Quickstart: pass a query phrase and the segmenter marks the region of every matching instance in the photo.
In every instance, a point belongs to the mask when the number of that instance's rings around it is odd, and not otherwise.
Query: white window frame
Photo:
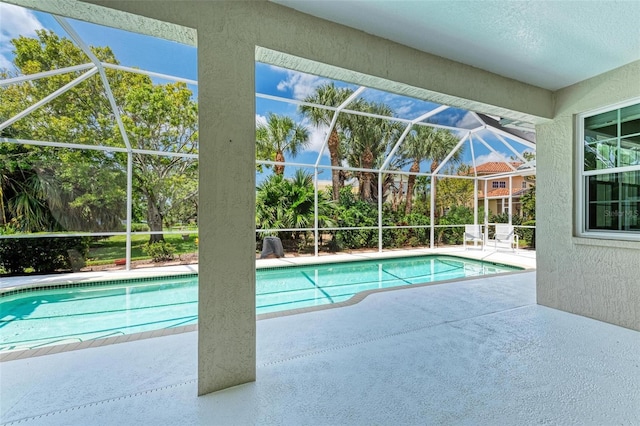
[[[619,174],[625,172],[636,171],[640,171],[640,165],[618,167],[588,171],[584,171],[584,140],[585,136],[584,127],[584,122],[586,118],[616,110],[640,103],[640,96],[623,102],[582,113],[576,115],[576,138],[575,143],[577,155],[576,171],[575,218],[575,229],[577,237],[614,240],[640,241],[640,232],[629,231],[597,230],[593,230],[587,229],[588,223],[588,210],[585,205],[587,198],[585,181],[585,177],[602,174]]]

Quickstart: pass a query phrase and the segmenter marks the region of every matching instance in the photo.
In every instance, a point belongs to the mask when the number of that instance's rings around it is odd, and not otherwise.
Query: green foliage
[[[258,123],[256,130],[256,158],[261,160],[280,161],[285,161],[284,153],[286,152],[294,159],[297,155],[299,150],[304,148],[309,145],[309,133],[306,127],[295,122],[289,117],[270,113],[266,124]],[[284,165],[276,165],[274,168],[275,173],[281,175],[284,173]],[[262,171],[263,166],[259,165],[257,170]],[[270,168],[270,165],[266,165],[265,168]]]
[[[509,223],[509,214],[505,212],[504,213],[497,215],[491,215],[489,218],[489,222],[494,223]],[[522,217],[518,215],[512,215],[511,218],[511,223],[515,226],[522,225],[523,221]]]
[[[143,223],[132,223],[131,226],[131,231],[134,232],[148,232],[149,230],[149,226]]]
[[[0,267],[10,274],[21,274],[32,268],[37,273],[50,273],[62,270],[70,270],[69,250],[75,250],[84,258],[88,252],[90,238],[83,237],[67,237],[53,238],[47,237],[45,238],[20,238],[0,239]]]
[[[314,226],[315,194],[312,176],[299,169],[292,178],[288,179],[278,174],[272,175],[258,186],[256,198],[256,229],[282,229],[309,228]],[[334,225],[334,216],[335,204],[328,200],[325,193],[318,192],[318,222],[320,227],[330,227]],[[287,240],[304,238],[304,231],[298,232],[277,232],[277,236],[284,242]]]
[[[425,126],[415,125],[408,135],[401,147],[400,154],[401,161],[405,164],[411,164],[410,171],[414,173],[420,172],[420,163],[425,160],[431,160],[431,171],[433,172],[452,150],[457,145],[459,141],[449,130],[441,129]],[[417,177],[415,174],[408,177],[407,198],[405,208],[407,214],[412,210],[412,200]],[[458,149],[449,160],[455,163],[460,161],[463,155],[463,149]],[[438,192],[440,189],[438,184]]]
[[[436,185],[437,193],[436,206],[441,213],[457,206],[473,206],[474,194],[473,196],[474,185],[473,180],[469,179],[449,178],[438,178]],[[464,165],[456,169],[457,173],[466,173],[466,169]]]
[[[340,197],[339,201],[337,227],[356,227],[377,226],[378,222],[378,218],[377,205],[372,204],[361,200],[354,194],[352,186],[345,186],[340,191]],[[335,248],[352,249],[377,247],[378,241],[378,229],[372,229],[350,230],[348,229],[336,231],[335,238]]]
[[[439,218],[439,225],[456,225],[473,224],[473,210],[467,207],[461,206],[451,208],[445,215]],[[462,242],[464,231],[464,227],[458,227],[444,228],[436,228],[437,241],[440,243],[453,245],[462,244]]]
[[[354,194],[350,185],[341,189],[338,211],[338,227],[378,227],[378,217],[377,204],[364,201]],[[428,245],[430,240],[430,228],[399,228],[397,229],[384,229],[382,235],[384,248],[390,248]],[[370,229],[353,230],[347,229],[336,231],[334,249],[347,249],[376,248],[378,244],[378,228]],[[404,210],[392,210],[388,204],[383,204],[383,226],[429,225],[429,216],[419,213],[404,214]]]
[[[331,129],[327,143],[331,164],[334,168],[340,166],[345,156],[344,148],[342,144],[341,136],[348,125],[346,114],[339,114],[333,126],[334,111],[324,108],[315,107],[310,105],[300,105],[299,112],[307,118],[317,128],[322,128],[327,127]],[[322,105],[337,107],[344,103],[353,93],[353,90],[346,88],[337,88],[333,82],[328,84],[324,84],[317,87],[314,93],[305,98],[304,102],[311,104]],[[344,172],[336,169],[332,169],[332,185],[331,200],[338,202],[340,196],[340,191],[344,184]]]
[[[112,231],[121,228],[121,222],[126,216],[126,185],[127,155],[120,153],[11,144],[3,144],[0,148],[0,225],[15,219],[21,232],[56,231]],[[106,73],[131,144],[138,149],[196,154],[198,145],[197,122],[198,116],[197,105],[185,83],[156,85],[148,76],[107,69]],[[99,77],[93,76],[2,130],[0,136],[15,138],[93,145],[125,147],[124,142]],[[185,222],[197,215],[197,161],[191,158],[133,154],[134,210],[135,220],[147,220],[152,230],[162,232],[164,220]],[[14,64],[19,73],[24,75],[86,63],[86,54],[69,40],[47,31],[37,31],[36,38],[20,37],[11,41],[15,49]],[[80,76],[83,70],[11,85],[0,88],[0,121],[5,121],[27,107],[36,99],[41,99]],[[93,53],[103,62],[119,64],[109,47],[91,47]],[[14,77],[8,71],[2,77]],[[161,234],[152,239],[162,239]]]
[[[94,239],[91,243],[87,260],[87,265],[97,265],[113,263],[114,260],[126,257],[126,237],[123,235],[119,236],[114,236],[103,239]],[[198,234],[189,234],[190,238],[186,240],[179,234],[166,234],[164,240],[166,243],[170,243],[175,249],[174,255],[177,255],[197,252],[198,248],[195,239]],[[144,253],[142,249],[144,245],[148,243],[148,235],[132,235],[131,248],[131,256],[132,260],[144,260],[150,257]]]
[[[0,235],[11,235],[19,233],[19,227],[17,219],[13,218],[12,220],[5,224],[0,226]]]
[[[524,228],[520,230],[520,235],[519,237],[527,242],[529,248],[535,249],[536,245],[536,228]],[[529,220],[522,223],[523,226],[535,226],[537,221],[533,220]]]
[[[526,193],[522,195],[521,199],[522,207],[523,214],[525,218],[535,221],[536,207],[536,187],[534,184]]]
[[[375,170],[381,167],[384,160],[385,155],[402,131],[403,126],[394,121],[367,116],[354,114],[348,116],[343,133],[343,149],[349,166],[358,168]],[[377,201],[376,181],[377,173],[366,171],[359,171],[354,173],[359,183],[360,199],[366,201]],[[393,116],[393,110],[385,104],[370,102],[360,99],[352,104],[352,109],[381,116]]]
[[[398,248],[410,246],[412,247],[429,245],[430,241],[430,228],[399,228],[395,229],[383,229],[383,246],[386,248]],[[405,214],[403,209],[396,212],[391,212],[386,208],[383,217],[384,217],[383,224],[386,226],[410,226],[408,225],[420,226],[429,225],[430,221],[429,217],[417,212]]]
[[[150,242],[143,245],[142,248],[143,252],[150,256],[154,262],[160,262],[172,260],[174,258],[175,248],[173,245],[164,241],[158,241],[156,242]]]

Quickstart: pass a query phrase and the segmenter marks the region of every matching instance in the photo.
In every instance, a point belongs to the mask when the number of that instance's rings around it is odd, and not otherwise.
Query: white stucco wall
[[[574,136],[575,114],[614,104],[640,95],[640,61],[561,90],[555,94],[556,106],[554,121],[536,127],[537,135],[537,300],[540,304],[635,329],[640,331],[640,242],[617,242],[574,237],[574,190],[576,149]]]

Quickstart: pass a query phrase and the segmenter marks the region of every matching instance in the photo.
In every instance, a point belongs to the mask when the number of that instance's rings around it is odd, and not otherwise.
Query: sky
[[[197,48],[174,42],[68,19],[69,23],[87,44],[93,46],[109,46],[122,65],[189,79],[197,80]],[[69,37],[51,15],[0,2],[0,68],[14,69],[12,63],[12,47],[10,40],[18,36],[34,37],[36,30],[45,28],[53,31],[62,37]],[[312,94],[318,86],[333,81],[325,78],[260,63],[256,63],[256,92],[281,98],[301,100]],[[256,102],[256,123],[265,123],[270,113],[289,116],[309,129],[310,137],[309,146],[295,158],[285,156],[287,161],[315,165],[327,134],[327,128],[317,128],[297,112],[297,105],[257,97]],[[397,95],[373,89],[366,89],[359,97],[371,102],[385,103],[393,109],[394,116],[412,120],[436,108],[437,104]],[[450,108],[431,118],[440,124],[468,129],[477,127],[479,123],[468,111]],[[474,140],[474,152],[477,165],[488,161],[502,161],[501,156],[509,158],[514,155],[492,135],[484,139],[500,153],[493,153],[478,141]],[[469,144],[465,143],[463,162],[471,164],[471,150]],[[357,89],[358,85],[335,81],[336,86]],[[329,165],[328,152],[323,152],[320,165]],[[510,142],[517,151],[522,152],[527,148],[511,140]],[[294,167],[289,167],[284,174],[291,175],[294,171]],[[320,179],[330,179],[330,174],[327,170]],[[197,97],[197,86],[189,85],[191,89]],[[166,84],[166,80],[154,79],[155,83]],[[422,164],[421,169],[426,170],[429,164]]]

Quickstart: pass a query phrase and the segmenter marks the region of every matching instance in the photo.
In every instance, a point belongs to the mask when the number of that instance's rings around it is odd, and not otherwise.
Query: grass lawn
[[[106,239],[92,242],[89,251],[87,258],[87,265],[100,265],[112,263],[117,259],[121,259],[126,257],[126,236],[113,236]],[[197,252],[198,248],[196,242],[197,234],[189,234],[189,240],[184,240],[181,234],[164,234],[164,240],[174,246],[176,256],[182,254]],[[142,251],[142,246],[149,241],[149,235],[132,235],[132,260],[142,260],[151,258]]]

